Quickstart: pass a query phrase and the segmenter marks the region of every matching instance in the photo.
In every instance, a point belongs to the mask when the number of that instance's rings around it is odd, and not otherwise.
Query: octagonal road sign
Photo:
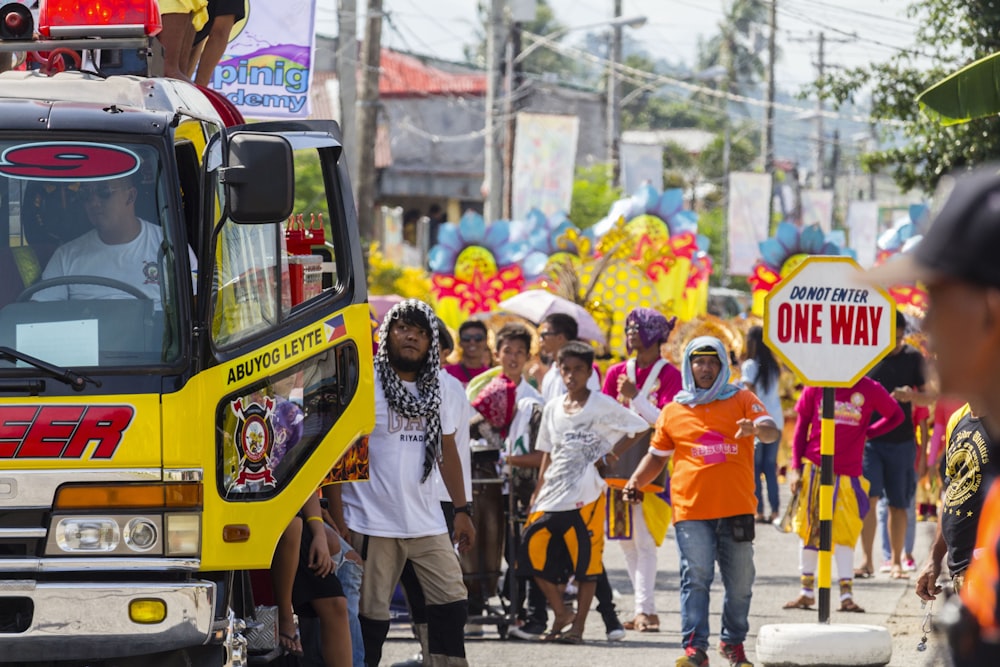
[[[863,270],[852,258],[840,256],[815,256],[807,259],[782,280],[764,299],[764,341],[786,365],[808,384],[833,387],[851,387],[895,347],[895,303],[886,291],[860,282]]]

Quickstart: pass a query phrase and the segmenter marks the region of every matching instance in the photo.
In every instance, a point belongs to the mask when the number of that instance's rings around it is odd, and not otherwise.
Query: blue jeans
[[[729,644],[739,644],[744,641],[749,629],[748,617],[755,574],[752,542],[736,542],[732,536],[731,519],[681,521],[675,524],[675,537],[680,556],[680,576],[682,647],[693,646],[707,651],[709,644],[709,591],[714,578],[716,559],[718,562],[724,588],[721,640]]]
[[[777,457],[780,439],[770,443],[764,443],[755,439],[754,460],[754,471],[755,493],[757,500],[757,514],[765,515],[760,476],[764,475],[769,503],[772,513],[778,514],[780,505],[779,498],[779,488],[777,476]]]
[[[352,667],[365,667],[365,659],[364,644],[358,614],[363,570],[358,564],[348,559],[344,558],[335,573],[343,588],[347,603],[350,634],[352,645]],[[353,547],[341,537],[341,558],[348,551],[352,551]]]
[[[887,498],[883,496],[877,504],[877,520],[881,537],[884,562],[891,562],[891,546],[889,538],[887,521],[889,504]],[[904,544],[903,559],[908,554],[913,554],[915,539],[916,514],[915,509],[915,504],[912,500],[907,509],[907,525]]]

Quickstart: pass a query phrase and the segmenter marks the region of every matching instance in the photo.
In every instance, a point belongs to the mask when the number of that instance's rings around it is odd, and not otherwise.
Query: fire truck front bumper
[[[211,638],[216,587],[214,583],[206,581],[175,583],[128,582],[122,583],[30,582],[0,578],[0,662],[73,659],[88,660],[149,654],[205,644]]]

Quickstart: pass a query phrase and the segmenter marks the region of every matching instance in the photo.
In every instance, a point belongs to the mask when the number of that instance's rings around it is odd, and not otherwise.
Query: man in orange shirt
[[[675,533],[680,556],[682,642],[686,654],[677,660],[676,667],[703,667],[708,665],[709,614],[709,591],[714,575],[714,562],[718,560],[725,590],[719,650],[732,666],[752,667],[746,658],[743,643],[749,629],[748,616],[755,573],[752,544],[757,503],[754,490],[754,438],[771,443],[781,435],[763,405],[751,391],[730,384],[729,356],[721,341],[712,337],[697,337],[686,346],[682,367],[683,389],[663,409],[657,421],[650,449],[622,491],[627,501],[638,502],[641,489],[661,471],[670,455],[674,456],[671,492]]]

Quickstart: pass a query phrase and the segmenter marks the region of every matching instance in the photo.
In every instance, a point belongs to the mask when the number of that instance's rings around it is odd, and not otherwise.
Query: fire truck
[[[15,2],[0,9],[0,56],[17,63],[0,76],[0,225],[7,242],[0,245],[0,662],[96,665],[249,664],[248,635],[261,628],[247,571],[267,569],[282,532],[344,451],[374,427],[371,329],[357,220],[337,125],[331,121],[246,122],[219,94],[158,75],[163,55],[155,36],[161,25],[155,0],[42,1],[37,17]]]

